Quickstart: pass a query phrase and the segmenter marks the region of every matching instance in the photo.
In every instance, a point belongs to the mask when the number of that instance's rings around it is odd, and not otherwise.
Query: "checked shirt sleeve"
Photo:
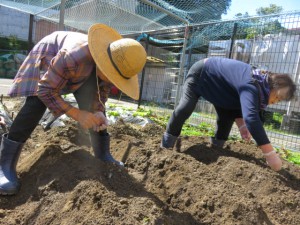
[[[60,94],[62,89],[64,88],[72,74],[75,74],[76,65],[75,63],[65,50],[61,50],[52,60],[47,71],[41,79],[38,85],[38,96],[52,113],[56,117],[58,117],[65,113],[73,107],[68,103],[69,102],[64,101]]]

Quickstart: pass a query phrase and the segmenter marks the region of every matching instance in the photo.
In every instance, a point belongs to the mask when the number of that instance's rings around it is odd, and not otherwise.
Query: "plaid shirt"
[[[38,96],[49,109],[55,117],[62,115],[72,108],[71,104],[65,101],[61,95],[75,92],[92,74],[92,72],[95,67],[95,63],[88,48],[87,35],[79,33],[73,32],[57,31],[45,37],[37,44],[34,47],[24,61],[15,77],[13,84],[8,94],[10,97],[25,96]],[[110,90],[108,84],[99,78],[99,87],[101,100],[104,105],[107,100],[109,91]],[[104,112],[105,108],[99,101],[97,92],[95,92],[95,96],[93,104],[93,110]]]

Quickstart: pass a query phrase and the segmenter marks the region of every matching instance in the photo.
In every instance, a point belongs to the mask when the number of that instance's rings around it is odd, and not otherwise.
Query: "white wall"
[[[0,7],[0,36],[4,36],[7,37],[11,35],[15,35],[18,39],[27,40],[28,40],[29,24],[29,19],[30,15],[26,13],[23,13],[19,11],[9,8],[1,6]]]

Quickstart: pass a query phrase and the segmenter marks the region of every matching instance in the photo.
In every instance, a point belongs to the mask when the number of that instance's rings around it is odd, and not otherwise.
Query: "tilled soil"
[[[207,138],[195,137],[182,137],[177,149],[169,150],[160,148],[161,135],[165,129],[154,124],[148,124],[142,127],[119,121],[109,128],[111,139],[111,151],[115,158],[126,163],[124,168],[106,163],[94,158],[87,133],[81,130],[75,122],[67,122],[66,127],[55,127],[45,132],[39,125],[24,146],[17,168],[22,185],[20,192],[14,196],[0,196],[0,225],[25,224],[32,225],[49,224],[58,225],[91,224],[112,225],[126,224],[161,225],[231,224],[300,225],[300,167],[284,161],[283,168],[280,172],[274,172],[267,166],[261,152],[255,145],[238,142],[230,142],[223,148],[211,147]]]

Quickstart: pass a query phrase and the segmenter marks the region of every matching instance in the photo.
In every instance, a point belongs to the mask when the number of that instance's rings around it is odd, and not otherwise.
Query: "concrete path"
[[[0,78],[0,96],[3,95],[3,96],[7,96],[8,91],[13,81],[13,79],[10,79]]]

